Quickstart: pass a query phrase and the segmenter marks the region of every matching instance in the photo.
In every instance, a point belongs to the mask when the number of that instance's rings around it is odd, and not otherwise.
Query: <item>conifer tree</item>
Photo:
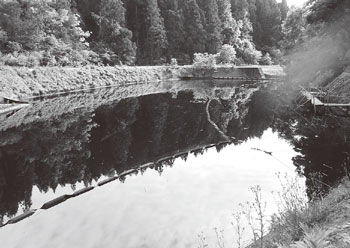
[[[184,47],[187,54],[189,56],[190,62],[192,62],[194,53],[201,52],[205,52],[205,42],[206,34],[204,26],[202,22],[203,18],[201,14],[201,11],[196,1],[197,0],[189,0],[182,2],[184,10],[185,24],[185,33],[186,31],[185,45]]]
[[[164,51],[167,47],[167,39],[164,25],[164,21],[160,13],[158,5],[157,0],[147,0],[146,15],[146,38],[144,48],[144,53],[143,55],[147,64],[159,64],[164,54]]]
[[[100,10],[99,15],[94,15],[97,20],[99,28],[98,33],[98,40],[95,46],[95,50],[99,53],[103,55],[104,63],[113,64],[123,63],[128,64],[133,64],[135,60],[136,53],[136,49],[135,44],[131,41],[132,35],[131,31],[126,28],[125,19],[125,10],[123,2],[120,0],[101,0],[100,6]]]
[[[205,25],[205,29],[207,34],[206,47],[206,51],[211,54],[213,54],[217,53],[219,48],[221,47],[222,41],[221,35],[222,31],[222,27],[220,18],[219,17],[218,7],[217,2],[216,0],[205,0],[203,5],[204,9],[205,17],[206,21]]]
[[[238,42],[237,41],[241,34],[239,33],[241,32],[238,24],[236,20],[233,18],[231,10],[231,4],[229,0],[218,0],[218,11],[222,26],[222,34],[223,44],[228,44],[233,45]]]
[[[283,19],[284,21],[287,16],[289,9],[287,2],[287,0],[281,0],[283,1],[279,4],[281,15],[282,22],[283,21]]]
[[[164,18],[164,23],[166,31],[167,39],[168,43],[168,47],[166,51],[167,62],[170,62],[171,58],[175,58],[180,61],[184,60],[183,56],[184,52],[183,49],[185,37],[184,22],[184,17],[178,0],[160,0],[159,5],[161,13]]]
[[[231,0],[231,5],[233,17],[237,20],[243,19],[244,18],[249,6],[247,0]]]
[[[259,49],[264,49],[278,46],[279,41],[282,39],[281,23],[282,25],[281,13],[278,5],[276,0],[256,0],[256,9],[255,7],[256,12],[254,13],[251,12],[250,15],[254,15],[253,21],[252,21],[254,33],[253,34],[254,41]]]

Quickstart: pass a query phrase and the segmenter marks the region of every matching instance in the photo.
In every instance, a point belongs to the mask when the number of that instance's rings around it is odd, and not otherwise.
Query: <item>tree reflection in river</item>
[[[295,112],[295,107],[289,99],[287,91],[243,87],[219,88],[214,89],[188,90],[169,93],[161,93],[123,99],[98,107],[95,111],[81,109],[45,120],[38,120],[0,131],[0,216],[14,216],[20,206],[25,209],[30,208],[32,189],[34,185],[44,192],[50,189],[55,190],[58,185],[74,185],[79,182],[88,184],[104,175],[113,175],[149,162],[154,162],[168,158],[155,166],[160,173],[163,166],[172,166],[173,156],[177,154],[185,159],[191,150],[196,154],[202,154],[206,146],[215,144],[218,152],[226,145],[227,136],[235,145],[252,137],[260,137],[268,127],[279,133],[281,138],[288,140],[300,154],[293,159],[296,166],[306,177],[309,195],[320,189],[325,190],[344,175],[349,166],[348,118],[331,117],[327,124],[316,122],[310,125],[312,117],[308,114]],[[315,182],[321,182],[322,188],[316,187]],[[319,175],[317,181],[313,180],[315,174]],[[208,99],[212,99],[207,107]]]

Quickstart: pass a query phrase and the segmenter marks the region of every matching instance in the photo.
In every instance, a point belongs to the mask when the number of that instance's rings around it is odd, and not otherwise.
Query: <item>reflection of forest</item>
[[[93,179],[134,168],[146,163],[158,161],[170,157],[157,168],[161,172],[164,165],[172,165],[174,155],[181,154],[186,159],[186,153],[192,151],[196,154],[203,153],[204,147],[214,144],[219,152],[224,146],[225,137],[207,120],[206,103],[208,98],[212,99],[208,108],[211,121],[235,143],[239,143],[251,137],[260,137],[266,129],[270,127],[292,143],[300,155],[294,158],[295,165],[304,172],[307,177],[309,193],[314,191],[314,181],[310,176],[317,173],[319,181],[331,184],[343,175],[349,160],[348,156],[349,144],[346,137],[350,132],[345,130],[348,118],[338,119],[337,124],[327,125],[321,121],[310,123],[311,116],[295,112],[291,103],[287,101],[288,97],[274,90],[261,90],[238,87],[228,94],[225,88],[218,88],[213,94],[205,96],[200,100],[197,93],[190,90],[173,93],[162,93],[138,97],[127,98],[107,105],[101,105],[93,113],[81,108],[49,119],[38,119],[0,132],[0,215],[15,215],[20,204],[29,209],[31,202],[31,195],[33,184],[44,192],[51,188],[55,189],[58,185],[74,185],[78,182],[91,183]]]
[[[294,148],[301,154],[293,159],[295,165],[307,178],[307,186],[309,197],[313,194],[323,193],[336,183],[343,177],[348,174],[350,167],[350,121],[349,117],[339,116],[331,112],[321,116],[314,116],[313,113],[303,113],[299,118],[295,133],[298,138],[293,139]]]
[[[289,141],[294,147],[294,149],[300,154],[293,158],[293,162],[299,172],[306,177],[307,192],[310,197],[313,195],[326,192],[343,177],[347,174],[350,168],[350,119],[348,114],[340,108],[330,109],[316,114],[313,108],[304,107],[303,109],[297,109],[293,101],[293,92],[277,90],[261,91],[257,92],[252,98],[252,102],[249,113],[252,119],[246,118],[253,126],[248,130],[253,130],[256,134],[260,131],[263,131],[268,120],[271,119],[271,127],[283,138]]]
[[[69,184],[73,186],[78,182],[91,183],[93,179],[97,179],[103,175],[109,175],[122,172],[149,162],[155,162],[164,158],[192,151],[196,154],[203,152],[203,148],[209,145],[218,144],[217,149],[221,149],[225,140],[208,121],[205,105],[206,99],[200,100],[190,90],[177,92],[177,94],[165,93],[128,98],[98,107],[93,113],[84,108],[79,108],[59,116],[34,120],[30,122],[24,121],[20,127],[12,127],[0,133],[0,215],[13,215],[17,213],[19,203],[28,209],[31,204],[31,195],[33,184],[45,192],[50,188],[54,189],[59,185]],[[237,89],[242,92],[241,107],[247,108],[251,90],[244,88]],[[229,108],[221,109],[221,116],[233,111]],[[238,111],[231,119],[236,122],[239,117]],[[237,97],[224,101],[229,102],[237,102]],[[212,112],[213,116],[219,116],[218,111]],[[219,123],[226,120],[217,120],[219,126],[226,126]],[[161,164],[171,164],[172,159]]]

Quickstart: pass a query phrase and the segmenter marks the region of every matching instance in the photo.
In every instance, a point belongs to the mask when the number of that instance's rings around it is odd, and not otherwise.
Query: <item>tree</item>
[[[253,30],[252,25],[249,19],[247,13],[243,19],[239,21],[240,32],[240,36],[236,43],[234,45],[235,48],[237,53],[237,58],[241,60],[240,63],[255,64],[257,64],[261,57],[262,56],[260,51],[257,51],[251,35]]]
[[[185,62],[184,56],[184,52],[183,50],[185,37],[184,16],[180,6],[178,0],[160,0],[159,5],[161,13],[164,18],[164,23],[166,31],[168,46],[166,50],[167,61],[170,62],[172,57],[182,62]]]
[[[2,1],[0,4],[0,26],[6,34],[6,42],[2,44],[3,52],[12,54],[16,57],[19,53],[28,54],[35,54],[37,60],[40,60],[40,63],[45,65],[48,57],[55,63],[62,65],[66,65],[66,60],[75,60],[76,58],[72,52],[73,50],[78,51],[86,49],[85,39],[89,36],[89,33],[83,31],[80,25],[80,20],[78,16],[72,12],[71,7],[69,2],[64,0],[48,1],[32,1],[24,0],[22,1]]]
[[[233,17],[238,20],[244,18],[248,10],[248,1],[246,0],[231,0],[231,5]]]
[[[202,19],[201,12],[197,3],[196,0],[190,0],[188,1],[183,1],[184,10],[185,24],[185,29],[186,35],[184,48],[189,57],[191,62],[193,61],[193,57],[194,53],[203,52],[205,49],[205,37],[206,33],[203,24]]]
[[[261,58],[260,60],[260,64],[265,65],[271,65],[273,64],[272,59],[269,53],[265,53]]]
[[[221,32],[222,34],[222,28],[221,21],[219,17],[219,14],[217,0],[203,0],[205,1],[201,1],[202,9],[204,13],[205,17],[205,22],[206,38],[206,51],[209,53],[213,54],[217,53],[217,52],[220,47],[222,43]]]
[[[99,15],[95,15],[99,27],[98,34],[98,39],[95,45],[95,49],[98,53],[102,54],[104,62],[108,64],[117,64],[119,63],[132,64],[135,62],[136,52],[136,48],[135,44],[131,41],[132,35],[131,31],[126,28],[125,19],[125,10],[123,2],[120,0],[102,0],[100,4],[100,10]]]
[[[287,0],[282,0],[281,4],[280,2],[279,4],[281,16],[282,21],[286,19],[289,9],[287,2]]]
[[[217,59],[216,57],[217,63],[222,64],[230,64],[235,63],[236,59],[236,52],[233,46],[227,44],[223,45],[218,54]]]
[[[297,44],[301,44],[306,28],[306,22],[304,10],[300,8],[292,8],[288,14],[282,25],[283,39],[281,42],[281,47],[287,52],[292,50]]]
[[[238,38],[240,37],[241,33],[240,27],[238,22],[233,18],[231,10],[231,5],[229,1],[230,0],[218,0],[218,8],[219,18],[221,19],[222,27],[222,34],[223,44],[228,44],[232,45],[238,42]]]
[[[144,56],[147,62],[151,64],[159,64],[164,54],[164,50],[166,49],[167,45],[167,40],[166,33],[164,25],[164,21],[160,13],[159,6],[158,8],[157,0],[147,0],[146,17],[146,39],[144,47]]]
[[[255,17],[252,18],[253,30],[254,30],[253,35],[253,39],[258,49],[265,49],[265,47],[277,47],[279,42],[282,38],[281,27],[282,22],[280,10],[276,0],[255,0],[255,9],[251,6],[250,11],[251,9],[250,15]],[[254,11],[255,10],[255,13],[251,13]]]

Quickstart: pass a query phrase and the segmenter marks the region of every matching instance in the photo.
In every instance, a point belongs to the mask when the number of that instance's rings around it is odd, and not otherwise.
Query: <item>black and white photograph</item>
[[[350,248],[350,0],[0,0],[0,248]]]

